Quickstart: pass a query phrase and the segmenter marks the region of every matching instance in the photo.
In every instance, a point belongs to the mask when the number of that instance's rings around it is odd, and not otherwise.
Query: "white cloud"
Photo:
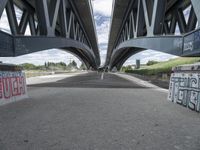
[[[37,65],[42,65],[46,62],[65,62],[67,65],[70,61],[75,60],[80,67],[81,61],[79,59],[71,54],[61,50],[54,49],[50,49],[50,50],[43,51],[30,54],[26,55],[24,55],[16,57],[0,57],[0,61],[3,61],[5,63],[19,64],[26,63],[33,63]]]
[[[99,44],[106,43],[108,43],[108,36],[110,23],[110,19],[105,21],[99,26],[97,26],[97,31]]]
[[[102,66],[105,62],[106,54],[107,52],[108,38],[110,26],[110,21],[112,6],[112,0],[95,0],[93,1],[93,5],[94,17],[96,22],[96,26],[98,38],[99,46],[100,50],[101,64]]]
[[[93,8],[95,12],[105,16],[111,16],[112,2],[112,0],[95,0],[91,1],[93,2]]]

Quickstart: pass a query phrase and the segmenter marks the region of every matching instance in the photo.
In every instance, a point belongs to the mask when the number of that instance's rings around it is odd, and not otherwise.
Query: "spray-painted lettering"
[[[5,101],[10,101],[14,100],[19,99],[27,94],[26,89],[26,87],[25,74],[20,71],[16,72],[12,72],[6,71],[4,72],[0,72],[0,105],[5,103]]]
[[[196,73],[173,73],[171,76],[168,99],[173,102],[182,105],[198,112],[200,112],[200,74]]]

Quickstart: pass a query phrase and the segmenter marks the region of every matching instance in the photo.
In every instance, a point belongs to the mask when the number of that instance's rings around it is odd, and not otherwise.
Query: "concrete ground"
[[[181,106],[172,103],[167,100],[167,92],[155,86],[149,85],[142,81],[126,75],[105,74],[104,76],[95,72],[63,78],[55,81],[51,78],[46,77],[48,82],[40,84],[34,83],[28,87],[29,95],[30,98],[0,107],[0,150],[200,150],[200,118],[199,114]]]

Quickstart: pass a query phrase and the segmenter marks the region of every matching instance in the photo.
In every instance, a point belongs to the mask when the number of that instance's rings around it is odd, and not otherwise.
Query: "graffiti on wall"
[[[200,112],[200,74],[198,73],[173,73],[171,76],[169,90],[168,99],[173,102],[182,105],[198,112]]]
[[[0,73],[0,105],[6,103],[14,101],[20,99],[24,97],[26,97],[27,93],[26,84],[25,74],[20,71],[16,72],[2,71]]]
[[[188,54],[186,55],[193,53],[195,52],[193,51],[199,51],[200,49],[200,29],[196,30],[196,31],[185,36],[184,37],[184,43],[183,50],[183,54]]]

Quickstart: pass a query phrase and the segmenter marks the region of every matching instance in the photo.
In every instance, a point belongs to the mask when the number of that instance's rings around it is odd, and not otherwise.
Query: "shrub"
[[[151,60],[149,61],[148,61],[146,65],[148,66],[153,65],[158,63],[160,62],[156,61]]]

